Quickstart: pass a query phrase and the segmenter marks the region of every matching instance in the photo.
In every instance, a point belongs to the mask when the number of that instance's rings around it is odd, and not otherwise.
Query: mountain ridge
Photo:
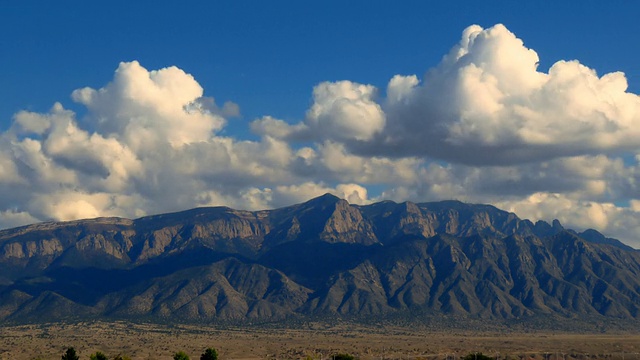
[[[247,211],[221,207],[207,207],[134,219],[110,218],[41,223],[0,231],[0,319],[7,321],[26,321],[48,317],[56,320],[71,316],[86,318],[128,317],[190,321],[272,321],[319,316],[363,319],[427,313],[436,316],[454,316],[500,320],[545,316],[565,318],[588,317],[635,320],[640,313],[640,252],[592,229],[580,233],[565,228],[558,222],[532,222],[492,206],[449,201],[422,203],[386,201],[368,205],[353,205],[328,193],[303,203],[273,210]],[[410,321],[427,321],[418,315]]]

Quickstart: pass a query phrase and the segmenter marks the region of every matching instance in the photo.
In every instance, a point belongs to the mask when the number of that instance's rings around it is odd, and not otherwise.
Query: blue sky
[[[501,22],[540,54],[542,69],[561,59],[577,59],[600,72],[623,71],[629,76],[631,90],[635,92],[640,88],[639,48],[634,36],[640,32],[637,16],[640,5],[627,1],[561,1],[557,2],[473,1],[411,1],[396,3],[385,1],[326,1],[315,3],[300,1],[235,1],[231,2],[185,1],[181,7],[170,1],[142,2],[112,1],[89,4],[85,1],[44,2],[26,0],[3,5],[0,15],[3,55],[0,59],[0,74],[4,86],[0,87],[2,126],[7,127],[13,113],[25,109],[45,111],[57,100],[68,104],[70,91],[83,86],[101,86],[109,81],[118,62],[137,60],[150,70],[175,65],[195,76],[210,96],[239,103],[245,121],[267,114],[289,119],[301,119],[310,100],[310,89],[319,82],[347,79],[382,86],[395,74],[421,74],[436,64],[458,39],[461,31],[472,23],[487,27]]]
[[[639,129],[640,49],[637,45],[639,5],[629,1],[487,2],[291,1],[181,2],[152,2],[24,1],[0,4],[0,98],[0,228],[38,221],[100,216],[135,216],[207,205],[226,205],[250,209],[283,206],[329,191],[360,204],[385,199],[418,201],[453,199],[494,204],[527,218],[549,220],[556,218],[578,229],[593,227],[636,246],[640,244],[640,170],[635,129]]]

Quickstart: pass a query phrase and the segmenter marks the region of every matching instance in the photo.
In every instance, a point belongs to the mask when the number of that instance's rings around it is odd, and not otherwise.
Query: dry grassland
[[[318,324],[311,324],[302,329],[221,328],[201,326],[136,324],[121,322],[94,322],[88,323],[9,326],[0,327],[0,358],[18,360],[44,359],[59,359],[68,345],[75,347],[82,359],[88,359],[92,352],[101,351],[107,354],[110,358],[119,353],[127,354],[133,359],[171,359],[175,351],[184,351],[196,360],[206,347],[218,348],[220,359],[327,359],[332,353],[347,352],[363,359],[454,360],[470,352],[479,351],[502,359],[573,360],[586,360],[599,358],[627,360],[640,360],[640,334],[609,334],[517,333],[431,332],[399,328],[382,328],[342,326],[329,326]]]

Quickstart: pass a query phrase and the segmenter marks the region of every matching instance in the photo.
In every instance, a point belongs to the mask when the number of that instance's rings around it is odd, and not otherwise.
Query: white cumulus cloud
[[[545,160],[565,156],[622,151],[639,146],[640,97],[627,91],[627,83],[623,73],[610,73],[599,77],[595,71],[575,61],[558,61],[546,73],[538,70],[538,55],[501,24],[488,29],[472,26],[465,30],[461,41],[442,61],[438,66],[426,73],[421,86],[410,78],[393,78],[389,85],[388,126],[370,150],[379,153],[436,157],[454,162],[477,165],[506,164]]]
[[[72,92],[72,98],[88,108],[95,124],[103,134],[115,136],[136,150],[152,148],[159,142],[168,142],[174,147],[195,142],[209,140],[214,131],[221,129],[226,121],[218,115],[205,110],[202,106],[194,106],[203,95],[203,89],[193,77],[175,66],[149,72],[136,61],[126,63],[121,63],[115,73],[113,81],[101,89],[84,88]]]
[[[288,138],[300,140],[312,140],[333,139],[343,141],[361,141],[370,140],[385,127],[386,118],[381,106],[375,100],[377,90],[374,86],[359,84],[349,81],[341,81],[337,82],[324,82],[316,86],[313,91],[314,102],[307,112],[305,121],[292,126],[283,121],[268,117],[253,122],[252,127],[256,132],[282,138]]]

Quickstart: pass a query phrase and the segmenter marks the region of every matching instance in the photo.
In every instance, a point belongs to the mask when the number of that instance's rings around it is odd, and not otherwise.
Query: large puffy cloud
[[[323,83],[315,87],[313,92],[314,98],[314,103],[309,110],[307,116],[307,122],[311,130],[315,132],[319,131],[324,133],[327,137],[344,140],[354,139],[359,140],[369,140],[384,127],[385,117],[380,106],[372,100],[375,90],[374,86],[357,84],[347,81],[342,81],[335,83]]]
[[[335,83],[324,82],[316,86],[313,91],[314,103],[307,112],[305,121],[294,126],[289,125],[283,121],[268,117],[255,121],[251,126],[256,132],[282,138],[302,140],[313,140],[332,139],[342,141],[365,141],[370,140],[384,128],[386,121],[385,114],[381,106],[375,100],[377,90],[373,86],[360,84],[349,81],[340,81]]]
[[[474,25],[464,30],[461,41],[421,78],[414,75],[395,75],[382,93],[375,86],[346,81],[320,83],[312,90],[312,104],[294,125],[267,114],[250,125],[259,140],[247,140],[222,134],[228,117],[239,116],[239,106],[229,102],[219,107],[192,76],[176,67],[149,71],[135,61],[119,65],[112,81],[101,88],[85,88],[74,91],[71,98],[88,109],[81,118],[58,102],[46,113],[23,111],[15,114],[12,125],[0,138],[0,228],[44,220],[64,220],[101,216],[133,217],[200,206],[223,205],[247,209],[265,209],[297,203],[329,191],[358,205],[384,199],[415,202],[450,199],[493,204],[533,220],[558,220],[581,231],[591,226],[640,247],[640,99],[628,91],[623,73],[600,75],[576,61],[559,61],[545,72],[538,70],[538,54],[500,24],[486,30]]]
[[[192,76],[174,66],[155,71],[149,71],[134,61],[129,63],[121,63],[116,71],[113,81],[102,89],[83,88],[73,92],[72,98],[88,108],[95,124],[100,132],[117,138],[136,150],[153,149],[161,142],[167,141],[174,147],[195,142],[209,140],[215,130],[219,130],[225,123],[224,119],[216,114],[205,110],[200,101],[203,94],[203,89]]]
[[[447,55],[437,67],[427,72],[421,85],[412,77],[396,77],[388,84],[386,108],[388,117],[388,125],[375,142],[353,145],[354,149],[379,154],[402,156],[410,155],[435,157],[455,162],[475,165],[508,164],[544,160],[566,156],[625,151],[639,147],[640,96],[626,92],[627,83],[623,73],[611,73],[598,77],[595,71],[575,61],[558,61],[546,73],[537,71],[539,56],[501,24],[488,29],[472,26],[466,29],[459,44]]]

